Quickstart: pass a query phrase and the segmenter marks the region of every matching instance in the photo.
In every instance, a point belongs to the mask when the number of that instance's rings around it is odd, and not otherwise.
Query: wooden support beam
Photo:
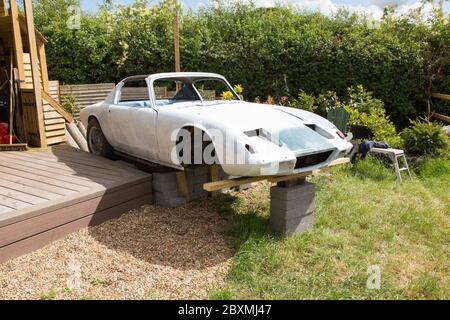
[[[46,92],[50,92],[49,81],[48,72],[46,56],[45,49],[45,44],[41,43],[39,44],[38,45],[38,53],[40,65],[40,71],[42,83],[43,90]]]
[[[450,94],[443,94],[439,93],[436,93],[432,94],[433,99],[434,98],[450,101]]]
[[[35,29],[35,31],[36,41],[38,45],[43,44],[47,44],[48,42],[44,36],[39,31]],[[25,16],[21,13],[19,13],[19,23],[21,30],[25,33],[27,33],[27,27],[26,20]]]
[[[39,131],[39,139],[41,148],[46,148],[47,144],[44,123],[41,88],[39,72],[39,63],[34,22],[32,3],[31,0],[24,0],[25,14],[26,21],[27,25],[28,37],[28,41],[30,52],[32,71],[33,84],[36,107],[37,118]]]
[[[301,179],[305,178],[314,174],[317,174],[321,171],[317,170],[316,171],[297,174],[286,176],[266,176],[256,177],[242,178],[220,181],[204,184],[204,190],[210,192],[221,191],[219,190],[229,189],[243,185],[253,183],[264,181],[268,181],[272,183],[277,183]],[[329,164],[328,168],[346,164],[350,163],[350,158],[342,158],[336,160]]]
[[[19,88],[22,89],[26,87],[25,80],[25,74],[23,54],[23,47],[19,17],[19,13],[16,1],[12,0],[10,3],[11,19],[12,23],[13,37],[14,48],[15,54],[14,53],[15,62],[15,66],[18,70],[18,74],[20,82]]]
[[[220,167],[217,165],[212,165],[210,168],[210,181],[212,182],[216,182],[220,180]],[[211,195],[214,199],[215,198],[219,196],[219,192],[217,191],[215,191],[211,193]]]
[[[63,109],[63,107],[55,100],[50,96],[50,94],[45,91],[42,91],[42,99],[49,103],[51,107],[57,111],[68,123],[72,123],[75,121],[74,120],[73,116]]]
[[[0,16],[6,16],[6,5],[5,0],[0,0]]]
[[[185,198],[186,199],[188,199],[189,195],[187,182],[186,173],[183,171],[179,171],[181,172],[177,172],[176,175],[178,185],[181,196]]]

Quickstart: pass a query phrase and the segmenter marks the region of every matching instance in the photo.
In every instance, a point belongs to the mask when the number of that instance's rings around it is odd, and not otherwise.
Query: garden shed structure
[[[20,141],[25,142],[30,146],[43,147],[65,142],[66,136],[65,123],[74,121],[72,116],[66,112],[50,94],[51,90],[48,75],[45,48],[47,41],[34,27],[33,13],[31,0],[23,0],[23,13],[19,11],[17,0],[0,0],[0,66],[3,70],[2,74],[9,74],[12,65],[14,72],[16,102],[14,116],[15,131]]]

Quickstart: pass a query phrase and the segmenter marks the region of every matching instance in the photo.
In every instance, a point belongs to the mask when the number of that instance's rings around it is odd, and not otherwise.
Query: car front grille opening
[[[295,169],[299,169],[316,166],[327,161],[331,155],[332,155],[333,151],[329,151],[327,152],[320,153],[299,157],[298,156],[295,168]]]

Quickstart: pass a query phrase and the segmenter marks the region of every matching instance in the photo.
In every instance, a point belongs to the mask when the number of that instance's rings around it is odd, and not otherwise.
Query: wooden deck
[[[152,178],[150,174],[145,173],[121,163],[97,157],[66,146],[60,146],[48,151],[8,152],[0,152],[0,263],[17,256],[30,252],[81,228],[101,223],[118,216],[138,206],[152,202]]]

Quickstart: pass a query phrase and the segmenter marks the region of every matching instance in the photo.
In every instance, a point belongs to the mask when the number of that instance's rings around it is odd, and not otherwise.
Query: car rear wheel
[[[113,149],[105,137],[97,120],[95,119],[91,119],[88,124],[87,136],[89,151],[93,154],[104,157],[108,158],[112,158],[113,154]]]

